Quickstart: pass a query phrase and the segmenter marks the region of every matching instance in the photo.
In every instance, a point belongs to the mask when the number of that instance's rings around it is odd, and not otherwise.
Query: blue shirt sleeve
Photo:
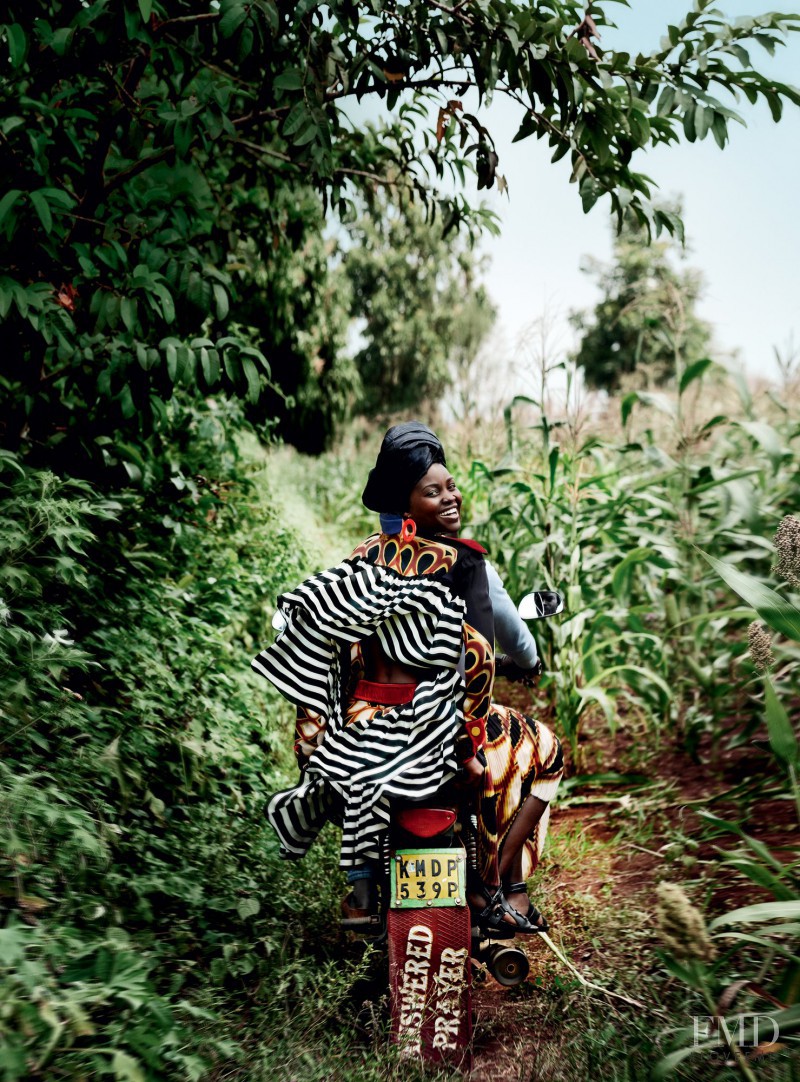
[[[532,668],[537,661],[538,653],[535,641],[527,626],[520,617],[514,604],[504,587],[497,571],[487,559],[485,562],[490,596],[495,622],[495,636],[504,651],[522,668]]]

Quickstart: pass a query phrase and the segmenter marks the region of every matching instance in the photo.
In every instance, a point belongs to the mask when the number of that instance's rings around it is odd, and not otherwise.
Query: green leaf
[[[758,885],[770,891],[775,899],[789,901],[796,897],[796,892],[781,882],[779,878],[767,869],[751,860],[735,859],[728,859],[724,862],[726,868],[732,868],[748,878]]]
[[[276,4],[269,0],[262,0],[262,5],[264,12],[272,30],[275,32],[279,29],[280,19]]]
[[[5,319],[10,309],[14,296],[13,289],[6,283],[10,281],[4,277],[0,281],[0,320]]]
[[[128,297],[122,297],[120,305],[120,311],[123,322],[128,330],[132,332],[136,326],[137,308],[137,303],[135,299]]]
[[[56,31],[50,40],[49,44],[58,57],[63,57],[67,50],[74,35],[74,27],[64,27]]]
[[[175,320],[175,311],[173,298],[167,286],[161,281],[156,281],[152,283],[152,289],[157,295],[161,302],[161,308],[165,321],[170,323]]]
[[[601,708],[613,734],[616,727],[616,710],[614,698],[609,692],[602,688],[596,687],[577,687],[575,691],[583,707],[587,702],[596,702]]]
[[[554,446],[550,451],[548,458],[550,488],[551,494],[555,489],[555,481],[559,455],[559,450],[558,446]]]
[[[122,416],[127,419],[131,418],[136,411],[131,390],[130,385],[126,383],[121,391],[119,399]]]
[[[633,564],[649,561],[655,554],[652,548],[645,546],[640,546],[629,551],[615,569],[613,574],[611,586],[614,595],[617,600],[621,600],[630,594],[631,575]]]
[[[697,138],[703,140],[711,127],[712,127],[715,110],[697,105],[695,113],[695,127]]]
[[[120,1082],[147,1082],[146,1077],[138,1061],[126,1053],[116,1049],[112,1058],[111,1065],[115,1078]]]
[[[519,35],[515,26],[507,24],[502,28],[512,48],[515,53],[519,52],[520,44]]]
[[[692,496],[695,497],[716,487],[727,485],[738,480],[757,475],[760,471],[757,467],[753,467],[726,474],[698,484],[692,484],[691,489]]]
[[[621,404],[621,422],[623,427],[626,426],[634,405],[639,401],[639,397],[638,393],[634,391],[627,394],[623,397]]]
[[[765,91],[763,95],[766,99],[773,119],[776,124],[780,121],[782,114],[783,104],[782,100],[778,94]]]
[[[629,125],[631,134],[635,142],[639,146],[643,146],[650,140],[650,126],[646,116],[637,110],[632,110],[629,117]]]
[[[27,39],[23,28],[18,23],[10,24],[5,27],[9,48],[9,53],[12,67],[16,68],[20,66],[24,61],[27,49]]]
[[[177,348],[177,378],[178,382],[185,383],[193,373],[194,365],[194,353],[184,344],[180,344]]]
[[[704,423],[699,432],[708,432],[718,425],[728,423],[729,419],[726,415],[716,415]]]
[[[320,130],[316,122],[311,118],[309,118],[309,123],[299,135],[292,139],[293,145],[298,146],[306,145],[316,139]]]
[[[143,353],[138,354],[139,359],[141,367],[146,371],[148,371],[155,367],[160,363],[161,359],[160,352],[156,349],[151,347],[145,349],[143,346]]]
[[[151,17],[152,7],[152,0],[138,0],[139,9],[143,22],[149,23]]]
[[[17,309],[23,318],[27,318],[29,307],[29,303],[27,291],[17,282],[10,279],[6,279],[9,283],[10,288],[13,294]]]
[[[24,957],[26,944],[28,937],[25,932],[15,925],[0,929],[0,967],[11,967],[17,965]]]
[[[227,292],[222,284],[214,282],[212,286],[216,305],[216,315],[218,320],[223,320],[227,317],[229,310],[229,301]]]
[[[200,351],[200,357],[203,374],[206,382],[209,387],[213,387],[218,382],[220,375],[220,364],[218,350],[204,347]]]
[[[241,361],[248,387],[247,394],[247,400],[253,403],[258,402],[261,387],[257,369],[254,361],[248,357],[242,357]]]
[[[641,391],[643,392],[637,392],[638,400],[642,403],[660,411],[673,418],[677,417],[677,411],[674,403],[666,399],[662,395]]]
[[[46,233],[52,232],[53,223],[52,216],[49,205],[46,198],[42,195],[41,191],[35,191],[30,193],[30,198],[35,210]]]
[[[760,903],[737,909],[716,918],[709,923],[710,931],[729,924],[738,923],[759,922],[782,919],[797,920],[800,916],[800,901],[781,901],[775,902]]]
[[[283,135],[288,138],[292,136],[307,124],[311,118],[309,110],[304,102],[298,102],[290,111],[283,126]]]
[[[690,959],[682,963],[670,955],[658,953],[666,970],[693,989],[698,990],[703,980],[703,968],[697,960]]]
[[[700,1051],[712,1049],[719,1049],[719,1040],[715,1039],[699,1044],[677,1050],[662,1058],[655,1066],[652,1076],[655,1082],[665,1079],[672,1075],[683,1060]]]
[[[63,189],[57,188],[49,187],[40,189],[41,193],[46,197],[49,203],[55,203],[59,204],[66,209],[68,209],[75,205],[76,201],[72,195]]]
[[[242,371],[238,350],[234,348],[226,348],[223,352],[223,360],[225,372],[231,382],[235,384],[239,381]]]
[[[789,453],[779,434],[772,426],[765,422],[755,421],[742,421],[737,423],[745,431],[759,444],[774,462],[779,462],[785,455]]]
[[[258,914],[261,908],[259,901],[255,898],[250,897],[248,898],[242,898],[237,905],[237,912],[241,920],[245,920]]]
[[[683,394],[689,385],[695,380],[701,377],[714,363],[710,358],[704,358],[693,363],[686,368],[682,374],[679,386],[679,394]]]
[[[798,766],[798,743],[786,710],[776,695],[770,678],[766,675],[764,679],[765,689],[766,721],[769,737],[770,745],[776,756],[788,766]]]
[[[579,187],[582,205],[584,212],[588,212],[595,204],[604,191],[603,187],[595,180],[592,177],[586,176],[582,178]]]
[[[717,936],[722,939],[755,944],[771,952],[775,952],[800,964],[800,957],[782,944],[772,939],[740,932],[718,932]],[[780,925],[766,929],[771,935],[791,933],[796,935],[800,930],[800,925],[796,924]]]
[[[22,195],[22,191],[18,189],[12,189],[7,192],[0,201],[0,226],[1,228],[9,212]]]
[[[645,684],[652,684],[660,690],[666,703],[673,699],[673,690],[660,675],[650,668],[634,664],[618,664],[603,670],[596,675],[589,683],[593,685],[607,680],[611,676],[617,673],[631,685],[639,684],[643,680]]]
[[[723,150],[726,144],[728,135],[727,130],[727,122],[725,116],[718,111],[714,111],[711,129],[715,140],[720,148]]]
[[[169,378],[172,383],[176,383],[178,361],[177,348],[177,344],[171,341],[167,343],[165,349],[167,365],[167,370]]]
[[[726,584],[760,615],[770,628],[800,643],[800,611],[787,601],[782,596],[753,577],[699,549],[697,549]]]
[[[675,102],[675,91],[674,87],[667,85],[662,90],[658,101],[657,110],[657,116],[663,117],[669,114]]]
[[[275,79],[273,85],[276,89],[291,90],[301,89],[303,85],[303,76],[299,69],[293,67],[287,69]]]
[[[225,11],[220,20],[219,27],[222,37],[227,38],[231,37],[241,25],[247,16],[247,7],[242,3],[234,3]]]

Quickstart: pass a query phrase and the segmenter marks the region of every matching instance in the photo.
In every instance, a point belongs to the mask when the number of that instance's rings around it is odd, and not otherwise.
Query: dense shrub
[[[3,1077],[201,1078],[215,1060],[235,1054],[236,1039],[214,1036],[214,989],[255,994],[264,975],[285,964],[294,940],[284,943],[285,905],[292,906],[291,880],[278,865],[276,846],[262,819],[265,797],[282,780],[288,741],[277,736],[288,716],[263,682],[250,677],[248,659],[263,641],[275,594],[302,575],[303,549],[270,505],[266,476],[241,457],[217,409],[176,404],[172,467],[146,491],[125,489],[113,500],[5,455],[0,476],[2,645],[0,821],[5,854],[2,884],[6,921],[0,935]]]

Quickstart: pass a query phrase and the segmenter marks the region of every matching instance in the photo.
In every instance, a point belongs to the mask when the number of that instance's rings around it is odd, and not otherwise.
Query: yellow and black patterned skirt
[[[498,855],[519,809],[529,796],[537,797],[549,805],[523,846],[521,879],[527,879],[535,869],[543,851],[550,815],[549,803],[554,797],[563,774],[563,759],[560,741],[549,727],[515,709],[492,703],[487,719],[487,741],[485,747],[487,762],[481,793],[478,820],[479,852],[479,871],[488,887],[499,885],[497,866]]]

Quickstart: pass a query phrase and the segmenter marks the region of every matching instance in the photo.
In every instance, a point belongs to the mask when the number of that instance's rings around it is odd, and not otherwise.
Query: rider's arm
[[[523,669],[531,669],[537,663],[538,653],[535,641],[528,628],[520,617],[512,600],[506,591],[496,570],[487,559],[485,562],[490,596],[495,621],[495,636],[504,651]]]

